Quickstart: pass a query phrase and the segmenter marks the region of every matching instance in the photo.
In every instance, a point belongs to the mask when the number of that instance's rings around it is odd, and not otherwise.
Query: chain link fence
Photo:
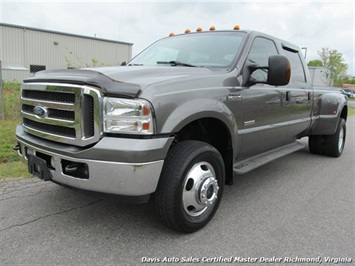
[[[17,81],[5,82],[3,81],[2,68],[2,63],[0,60],[0,97],[1,115],[1,119],[4,120],[4,119],[9,120],[13,120],[18,118],[20,114],[20,91],[21,83]]]
[[[0,93],[1,101],[0,100],[1,107],[1,118],[4,119],[5,119],[4,106],[4,101],[3,88],[2,71],[2,62],[0,59]]]

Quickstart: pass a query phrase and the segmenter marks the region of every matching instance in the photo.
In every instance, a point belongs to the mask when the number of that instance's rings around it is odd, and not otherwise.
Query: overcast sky
[[[157,39],[167,36],[170,32],[181,33],[187,28],[194,30],[199,26],[206,30],[213,24],[217,29],[231,29],[237,24],[243,29],[262,31],[294,43],[301,47],[307,47],[307,61],[320,58],[317,53],[323,47],[340,50],[348,66],[348,73],[355,76],[354,60],[355,56],[355,27],[354,23],[355,5],[354,0],[338,1],[245,1],[134,1],[30,1],[0,0],[0,22],[90,36],[134,43],[133,50],[133,56]]]

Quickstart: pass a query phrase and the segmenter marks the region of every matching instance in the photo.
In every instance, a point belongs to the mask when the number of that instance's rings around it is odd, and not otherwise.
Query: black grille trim
[[[75,94],[73,93],[56,92],[44,91],[27,90],[23,90],[22,93],[22,97],[28,99],[32,99],[44,101],[58,102],[67,103],[75,103]]]
[[[88,95],[84,95],[84,107],[83,114],[85,123],[84,124],[84,136],[88,138],[94,136],[95,132],[94,115],[94,100],[92,96]]]
[[[73,111],[69,111],[56,109],[48,109],[48,117],[51,118],[61,119],[63,120],[74,121],[75,119],[75,113]]]
[[[22,105],[22,111],[30,114],[34,114],[33,110],[34,106],[23,104]]]

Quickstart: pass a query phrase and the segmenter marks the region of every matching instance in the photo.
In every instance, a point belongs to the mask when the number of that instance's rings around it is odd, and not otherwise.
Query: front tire
[[[223,159],[219,152],[212,146],[204,142],[188,140],[177,144],[170,150],[164,164],[157,190],[154,196],[154,204],[157,215],[166,225],[173,229],[181,232],[190,233],[194,232],[202,228],[211,220],[218,208],[223,194],[225,179],[225,172]]]

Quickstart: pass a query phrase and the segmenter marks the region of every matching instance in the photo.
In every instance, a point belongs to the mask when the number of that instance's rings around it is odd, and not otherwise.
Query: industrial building
[[[119,65],[121,62],[130,60],[132,56],[132,43],[104,39],[41,29],[15,25],[0,23],[0,60],[2,66],[0,70],[4,81],[11,81],[15,80],[20,82],[24,79],[32,76],[35,72],[43,70],[75,68]]]
[[[312,85],[317,86],[330,86],[331,84],[331,82],[329,74],[326,68],[324,67],[310,67],[310,66],[308,67],[309,71]]]

